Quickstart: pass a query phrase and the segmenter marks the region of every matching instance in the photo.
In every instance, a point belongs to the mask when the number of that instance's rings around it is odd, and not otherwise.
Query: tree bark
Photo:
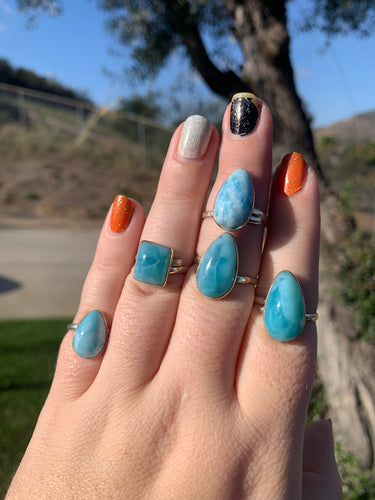
[[[316,170],[321,180],[325,180],[316,153],[310,125],[295,87],[293,69],[290,61],[289,50],[289,36],[286,23],[285,1],[237,0],[224,0],[227,9],[233,20],[236,38],[238,39],[243,51],[245,63],[243,68],[242,79],[260,97],[264,99],[270,108],[274,119],[275,149],[276,153],[280,158],[292,149],[301,153],[305,158]]]

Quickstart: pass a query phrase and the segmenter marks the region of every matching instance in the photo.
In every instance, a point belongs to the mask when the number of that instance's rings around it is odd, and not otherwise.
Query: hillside
[[[333,137],[340,143],[354,142],[375,141],[375,111],[371,111],[369,112],[357,115],[350,118],[333,124],[329,126],[317,129],[314,131],[314,135],[317,140],[325,136]]]
[[[24,117],[20,120],[17,100],[0,101],[0,224],[25,223],[63,225],[97,223],[101,221],[115,195],[121,192],[137,199],[148,209],[156,189],[158,177],[171,133],[151,127],[139,128],[139,124],[121,119],[112,119],[107,115],[101,118],[82,145],[76,146],[75,142],[80,131],[89,118],[77,115],[76,110],[59,109],[40,102],[28,102]],[[369,142],[375,138],[375,110],[315,131],[317,148],[327,176],[352,204],[361,221],[365,219],[365,228],[371,229],[373,222],[375,183],[375,143]],[[14,116],[7,114],[5,104],[13,111]]]

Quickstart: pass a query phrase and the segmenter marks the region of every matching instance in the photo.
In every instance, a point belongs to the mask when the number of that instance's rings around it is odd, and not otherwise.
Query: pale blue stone
[[[247,223],[253,209],[254,203],[254,189],[252,179],[249,173],[243,169],[238,169],[231,174],[223,184],[218,193],[215,201],[214,210],[214,218],[218,225],[228,231],[236,230],[242,227]]]
[[[288,271],[281,271],[274,281],[269,291],[266,301],[264,312],[264,321],[265,327],[270,336],[276,340],[284,342],[292,340],[300,334],[303,328],[305,321],[305,305],[302,291],[298,282],[292,273]]]
[[[79,324],[75,332],[73,339],[73,349],[78,355],[84,358],[93,358],[99,355],[103,350],[107,341],[107,327],[105,319],[102,313],[97,310],[93,310],[86,315]]]
[[[213,299],[224,297],[233,287],[237,277],[238,263],[238,255],[236,241],[229,233],[224,233],[214,240],[205,253],[202,258],[197,271],[197,286],[201,293],[206,296]]]
[[[147,241],[142,241],[139,246],[134,271],[134,278],[139,281],[158,286],[164,286],[167,280],[171,264],[172,254],[172,249],[168,247]]]

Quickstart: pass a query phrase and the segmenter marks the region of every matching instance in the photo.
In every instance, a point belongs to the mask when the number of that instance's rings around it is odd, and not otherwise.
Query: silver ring
[[[236,280],[235,278],[235,283],[240,284],[251,284],[255,286],[257,286],[258,282],[258,277],[254,278],[253,277],[241,276],[237,275]],[[199,267],[201,260],[202,262],[202,257],[195,256],[194,263],[198,265]]]
[[[76,330],[78,328],[79,324],[80,323],[69,323],[67,326],[67,331],[72,330]]]
[[[181,259],[173,257],[174,250],[172,248],[149,241],[143,239],[139,245],[134,270],[134,279],[142,282],[160,287],[164,287],[167,283],[168,277],[171,274],[185,273],[189,266],[184,266]]]
[[[261,311],[264,311],[266,300],[264,297],[255,296],[254,300],[254,304],[261,306]],[[319,316],[320,315],[316,312],[317,313],[306,313],[305,315],[305,319],[306,323],[308,321],[315,322],[318,320]]]
[[[205,296],[211,299],[221,299],[227,296],[231,291],[236,283],[241,284],[251,284],[255,286],[259,283],[257,278],[238,275],[238,252],[236,240],[229,232],[225,232],[215,239],[207,249],[202,258],[196,257],[194,262],[198,264],[196,276],[197,289]]]
[[[204,211],[201,218],[213,218],[217,225],[226,231],[232,232],[241,229],[247,224],[267,224],[267,217],[261,210],[254,208],[255,196],[253,182],[250,174],[244,169],[236,169],[225,181],[218,192],[214,203],[214,207],[212,211]]]
[[[234,231],[243,228],[246,224],[250,224],[258,225],[264,223],[266,226],[267,222],[267,217],[261,210],[254,208],[251,213],[249,218],[247,219],[245,223],[235,228],[231,228],[225,227],[218,223],[216,219],[213,211],[204,211],[202,214],[202,219],[209,218],[214,218],[215,222],[223,229],[227,231]]]
[[[254,299],[254,303],[261,306],[261,309],[264,315],[264,322],[265,328],[270,336],[276,340],[283,342],[289,341],[298,337],[302,331],[306,322],[316,322],[318,318],[318,313],[306,313],[305,301],[302,290],[298,281],[290,271],[284,270],[279,273],[274,280],[269,290],[266,298],[257,296]]]

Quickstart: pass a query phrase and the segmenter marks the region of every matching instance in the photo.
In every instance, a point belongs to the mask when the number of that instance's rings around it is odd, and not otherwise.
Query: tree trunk
[[[315,150],[310,126],[295,87],[293,71],[289,55],[289,35],[287,30],[286,19],[285,2],[281,2],[254,0],[224,0],[227,9],[233,19],[236,37],[239,41],[243,51],[245,63],[243,68],[242,79],[258,96],[265,100],[272,112],[274,123],[275,152],[280,158],[292,149],[301,153],[305,158],[316,170],[321,180],[324,179]]]
[[[245,61],[241,80],[266,102],[271,110],[274,121],[274,153],[279,161],[285,153],[294,150],[301,153],[317,172],[321,181],[322,234],[321,283],[318,330],[319,343],[318,356],[319,373],[324,385],[337,437],[348,450],[352,451],[364,466],[374,469],[375,439],[375,384],[373,380],[375,348],[353,338],[353,326],[350,313],[334,299],[329,292],[332,282],[327,276],[327,269],[331,267],[330,256],[323,250],[328,245],[344,239],[355,227],[354,221],[350,220],[339,210],[337,196],[327,185],[316,154],[311,128],[295,88],[293,71],[289,56],[289,37],[286,24],[285,2],[270,0],[223,0],[234,22],[235,34],[241,45]]]

